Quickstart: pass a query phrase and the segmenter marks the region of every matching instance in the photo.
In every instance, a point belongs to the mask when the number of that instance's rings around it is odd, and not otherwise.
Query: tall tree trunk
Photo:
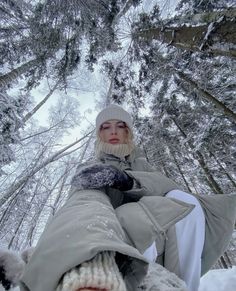
[[[16,190],[18,190],[15,194],[11,196],[11,199],[10,199],[8,204],[5,210],[4,210],[0,219],[0,228],[1,230],[4,225],[4,224],[8,219],[10,215],[12,209],[13,211],[14,209],[14,208],[17,204],[17,199],[16,199],[19,194],[24,187],[26,186],[27,182],[23,184],[22,185],[19,189]]]
[[[20,229],[20,228],[22,225],[26,216],[28,215],[28,211],[30,210],[31,206],[32,203],[36,195],[37,191],[37,185],[36,188],[32,197],[31,198],[29,203],[26,209],[24,209],[24,213],[19,221],[17,226],[11,239],[8,245],[9,250],[12,246],[15,238],[16,238],[17,234]],[[16,248],[17,247],[13,248],[16,249]]]
[[[197,158],[199,163],[203,170],[210,184],[212,189],[213,189],[216,194],[223,194],[223,190],[220,186],[216,181],[212,175],[209,168],[208,167],[203,156],[200,151],[196,151]]]
[[[179,172],[189,192],[192,192],[188,182],[187,179],[186,179],[184,174],[181,168],[177,159],[176,158],[175,153],[170,150],[170,152],[173,158]]]
[[[229,256],[228,255],[227,251],[226,250],[222,256],[221,256],[219,260],[224,269],[232,268],[232,263]]]
[[[226,252],[225,250],[224,255],[226,259],[228,268],[232,268],[232,263],[227,251]]]
[[[14,196],[9,202],[7,206],[3,212],[1,213],[0,224],[0,231],[3,228],[5,223],[8,219],[9,218],[11,209],[12,209],[16,206],[17,200],[13,198],[15,198]]]
[[[227,269],[227,264],[223,255],[222,255],[219,260],[220,260],[221,264],[224,269]]]
[[[72,170],[70,165],[67,165],[67,166],[64,173],[63,174],[60,179],[61,180],[61,184],[57,195],[55,200],[53,204],[53,206],[51,206],[51,211],[49,215],[46,223],[45,226],[48,224],[51,219],[55,214],[58,209],[60,200],[63,194],[65,186],[66,181],[68,177],[68,173]]]
[[[191,184],[194,189],[195,192],[194,193],[198,195],[200,195],[198,190],[192,178],[190,177]]]
[[[56,83],[46,96],[28,113],[26,114],[22,120],[23,122],[24,123],[30,119],[46,102],[52,95],[56,89],[58,85],[60,82],[60,81],[59,79]]]
[[[213,156],[216,162],[220,169],[221,169],[222,173],[224,173],[233,186],[236,188],[236,183],[232,176],[228,173],[222,164],[217,158],[215,155],[216,154],[213,154],[210,150],[210,155]]]
[[[56,198],[52,207],[52,210],[47,220],[46,226],[48,224],[51,219],[55,214],[58,208],[59,202],[62,196],[65,185],[67,178],[68,173],[71,171],[71,168],[68,164],[66,168],[66,169],[62,177],[63,178],[62,181],[61,185]],[[82,163],[89,145],[93,137],[92,133],[91,135],[86,143],[81,155],[78,161],[78,164]]]
[[[214,96],[212,94],[200,87],[201,86],[194,81],[188,76],[182,72],[175,70],[175,73],[179,79],[186,81],[189,85],[190,84],[193,89],[197,89],[204,98],[208,101],[215,105],[217,109],[218,109],[227,116],[233,121],[236,122],[236,113],[235,113],[230,109],[227,107],[220,101]]]
[[[177,20],[174,24],[178,24],[171,26],[160,25],[159,27],[151,28],[133,32],[132,37],[135,41],[139,42],[140,40],[151,41],[152,39],[156,39],[169,45],[182,49],[194,51],[205,51],[217,56],[223,56],[236,57],[236,51],[235,47],[236,43],[236,22],[235,20],[236,10],[233,11],[234,17],[230,18],[225,17],[223,12],[221,10],[221,15],[215,22],[209,21],[211,22],[207,24],[193,25],[181,25],[180,21]]]
[[[188,144],[192,151],[196,153],[196,157],[199,163],[205,174],[210,186],[214,193],[219,194],[223,194],[223,191],[220,186],[213,177],[208,167],[202,154],[199,150],[194,151],[194,146],[188,140]],[[171,117],[174,123],[181,133],[184,138],[188,138],[186,134],[176,119],[176,118]]]
[[[28,71],[28,70],[33,68],[39,65],[39,64],[43,59],[42,57],[38,57],[38,58],[32,60],[27,62],[27,63],[22,64],[20,67],[16,68],[9,72],[4,75],[1,75],[0,78],[0,88],[3,87],[7,86],[12,82],[18,78],[20,76]]]
[[[60,181],[62,177],[59,177],[59,178],[54,184],[50,191],[49,190],[46,196],[43,201],[38,208],[32,220],[32,224],[31,224],[29,229],[28,232],[25,244],[24,243],[24,248],[29,247],[27,246],[32,246],[33,240],[33,233],[35,229],[39,218],[48,200],[52,193],[55,189]]]
[[[52,218],[55,214],[58,208],[59,204],[59,202],[63,194],[64,186],[65,188],[65,183],[66,179],[64,177],[60,186],[60,188],[58,192],[57,196],[54,202],[52,207],[50,208],[52,209],[47,221],[46,226],[48,222],[49,220],[50,222],[51,216]]]

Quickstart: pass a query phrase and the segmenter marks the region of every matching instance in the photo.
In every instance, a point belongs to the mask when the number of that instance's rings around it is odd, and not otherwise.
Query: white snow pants
[[[201,256],[204,244],[205,236],[205,217],[201,206],[197,199],[193,196],[189,194],[179,190],[172,190],[166,194],[166,197],[174,198],[185,202],[191,204],[195,205],[195,207],[188,215],[175,224],[179,259],[181,278],[185,281],[189,291],[197,291],[199,286],[201,274]],[[154,262],[158,256],[156,248],[155,241],[144,253],[145,258],[150,262]]]

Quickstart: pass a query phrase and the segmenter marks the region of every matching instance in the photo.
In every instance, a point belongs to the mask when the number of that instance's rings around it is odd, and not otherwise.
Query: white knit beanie
[[[113,105],[110,105],[101,111],[98,115],[96,119],[96,132],[98,133],[100,128],[103,123],[109,120],[120,120],[126,123],[126,124],[129,128],[132,134],[132,119],[129,113],[122,108],[121,106],[115,104],[111,104]]]
[[[91,260],[83,263],[65,274],[62,279],[56,290],[57,291],[76,291],[90,289],[95,288],[108,291],[127,291],[124,281],[121,274],[115,261],[115,252],[102,252],[97,255]]]

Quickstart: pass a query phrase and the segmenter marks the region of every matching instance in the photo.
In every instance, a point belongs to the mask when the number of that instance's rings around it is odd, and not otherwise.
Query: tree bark
[[[179,79],[186,81],[189,85],[190,84],[193,89],[197,89],[204,98],[208,101],[215,105],[217,109],[218,109],[228,117],[235,122],[236,122],[236,113],[235,113],[230,109],[223,104],[225,103],[223,103],[217,99],[217,98],[207,91],[201,88],[199,84],[198,84],[194,81],[188,76],[182,72],[175,70],[175,73]]]
[[[60,199],[62,197],[63,191],[64,190],[66,181],[68,177],[68,173],[72,170],[69,166],[70,165],[68,165],[63,175],[63,177],[61,177],[62,181],[61,182],[60,188],[58,192],[58,194],[55,201],[53,206],[52,209],[52,215],[53,217],[56,212],[58,208]]]
[[[29,228],[27,235],[26,241],[23,249],[27,248],[28,246],[32,246],[33,242],[33,234],[35,229],[37,225],[38,220],[48,200],[50,196],[57,186],[61,179],[62,179],[63,175],[61,176],[60,176],[54,184],[52,188],[47,194],[43,201],[38,207],[34,216],[32,220],[32,223]]]
[[[20,228],[22,225],[26,216],[27,216],[29,209],[30,211],[31,205],[36,195],[37,191],[35,190],[33,195],[30,200],[29,205],[28,203],[27,209],[25,209],[23,214],[19,222],[18,223],[13,235],[12,236],[12,237],[8,245],[8,249],[10,249],[12,246],[16,236],[17,236],[17,234],[20,229]],[[17,247],[16,245],[14,249],[18,248]]]
[[[194,191],[195,194],[200,195],[198,190],[196,186],[194,181],[193,180],[191,176],[190,178],[191,184],[194,189],[195,193]]]
[[[176,158],[175,153],[170,150],[170,152],[173,158],[179,172],[187,188],[190,193],[192,192],[188,182],[187,179],[186,179],[184,174],[181,168],[177,159]]]
[[[193,146],[188,140],[188,144],[192,150],[192,151],[196,153],[196,157],[199,163],[205,174],[209,185],[215,194],[223,194],[223,191],[220,186],[217,182],[212,175],[210,171],[201,152],[198,150],[195,151]],[[185,139],[187,136],[186,134],[176,119],[176,118],[171,117],[174,123],[179,130]]]
[[[21,185],[22,186],[17,189],[18,192],[11,196],[11,199],[10,199],[8,204],[6,208],[1,215],[0,222],[0,230],[2,229],[5,223],[11,215],[11,212],[17,204],[18,203],[17,199],[16,199],[21,190],[26,186],[27,181]]]
[[[1,75],[0,78],[0,88],[8,86],[9,84],[15,80],[20,76],[25,73],[30,69],[38,65],[43,59],[42,57],[38,57],[38,58],[32,60],[27,62],[27,63],[22,64],[20,67],[16,68],[9,72],[4,75]]]
[[[71,170],[71,168],[69,164],[68,164],[62,176],[60,177],[61,183],[58,193],[53,204],[52,206],[51,204],[51,210],[46,222],[45,227],[46,227],[51,220],[51,219],[55,214],[58,209],[60,200],[63,194],[63,192],[68,175]]]
[[[67,177],[68,174],[71,170],[70,165],[67,165],[67,166],[63,175],[63,176],[59,178],[62,179],[61,185],[56,198],[54,202],[52,207],[51,208],[52,210],[47,220],[46,225],[48,224],[51,219],[55,214],[58,208],[59,202],[61,197],[63,193],[63,190],[65,186],[65,184]],[[81,155],[78,161],[78,165],[80,163],[82,163],[89,145],[92,139],[93,135],[91,134],[87,142],[86,143]]]
[[[177,22],[177,26],[161,26],[153,28],[146,29],[139,31],[134,31],[132,37],[135,40],[139,42],[140,40],[149,41],[155,39],[165,43],[176,47],[182,49],[201,52],[205,51],[212,54],[216,56],[221,56],[236,57],[236,51],[235,47],[236,43],[236,24],[235,15],[233,19],[226,19],[223,15],[216,22],[212,22],[208,24],[201,24],[197,26],[190,26],[182,25]]]
[[[60,82],[60,80],[58,80],[51,90],[49,92],[44,98],[44,99],[39,102],[33,109],[33,110],[25,115],[22,121],[24,122],[22,123],[24,123],[30,119],[46,102],[51,96],[53,94],[57,87]]]
[[[218,194],[223,194],[223,191],[220,186],[214,178],[211,173],[210,170],[207,165],[203,156],[200,151],[196,151],[198,161],[203,170],[206,175],[206,176],[212,187],[211,187],[217,195]]]
[[[210,151],[210,155],[213,156],[217,164],[220,168],[220,169],[226,176],[233,186],[236,188],[236,183],[232,176],[230,175],[221,163],[214,154]]]

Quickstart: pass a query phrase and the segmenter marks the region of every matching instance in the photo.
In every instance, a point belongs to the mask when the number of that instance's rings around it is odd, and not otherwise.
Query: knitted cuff
[[[120,273],[117,265],[115,261],[115,253],[111,252],[101,252],[91,260],[83,263],[79,266],[66,273],[63,277],[61,281],[56,290],[57,291],[77,291],[82,290],[87,288],[93,291],[92,287],[102,291],[125,291],[127,290],[123,279]]]

